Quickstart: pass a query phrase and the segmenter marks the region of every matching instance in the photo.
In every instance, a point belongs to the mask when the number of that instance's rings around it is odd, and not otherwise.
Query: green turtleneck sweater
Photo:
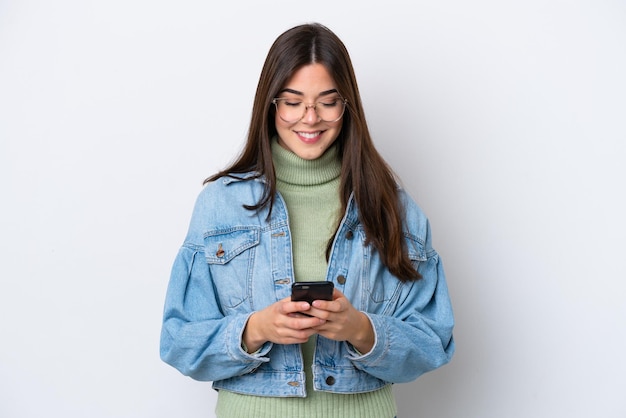
[[[328,242],[332,236],[339,220],[341,206],[339,196],[341,166],[337,153],[337,147],[332,147],[317,160],[305,160],[274,142],[272,152],[277,181],[277,189],[285,201],[288,210],[290,231],[292,238],[295,281],[320,281],[326,279],[327,265],[325,254]]]
[[[289,215],[289,223],[292,239],[295,281],[314,281],[326,279],[327,263],[325,255],[327,245],[339,221],[341,205],[339,195],[341,165],[336,145],[329,148],[322,156],[315,160],[302,159],[273,140],[272,153],[277,180],[277,190],[285,201]],[[313,417],[328,418],[390,418],[395,416],[396,408],[390,384],[375,392],[352,394],[337,394],[313,390],[311,368],[315,343],[315,336],[302,346],[306,376],[307,398],[287,398],[265,397],[238,394],[223,390],[219,392],[216,411],[219,418],[309,418]]]

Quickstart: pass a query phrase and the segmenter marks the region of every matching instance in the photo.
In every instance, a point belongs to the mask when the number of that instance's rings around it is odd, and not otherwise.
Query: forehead
[[[295,93],[300,93],[304,95],[317,95],[335,90],[336,92],[336,84],[324,65],[317,63],[306,65],[298,69],[287,81],[283,87],[283,91],[287,91]]]

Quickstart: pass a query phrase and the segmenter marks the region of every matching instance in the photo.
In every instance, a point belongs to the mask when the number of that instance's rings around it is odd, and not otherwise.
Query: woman
[[[428,219],[398,184],[392,172],[375,149],[368,130],[351,61],[343,42],[332,32],[320,24],[305,24],[288,30],[277,38],[268,54],[259,80],[246,146],[233,165],[207,179],[194,208],[189,231],[175,261],[166,298],[161,343],[161,358],[195,380],[211,381],[219,392],[217,410],[218,417],[394,417],[397,411],[390,384],[410,381],[448,362],[454,352],[452,311],[441,261],[432,247]],[[333,281],[332,300],[316,300],[311,303],[291,300],[291,286],[295,281]]]

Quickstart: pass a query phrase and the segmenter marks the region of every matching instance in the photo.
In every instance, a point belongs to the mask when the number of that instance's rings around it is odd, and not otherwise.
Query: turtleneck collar
[[[336,179],[340,176],[341,170],[341,163],[338,157],[338,151],[336,143],[331,146],[323,155],[314,160],[306,160],[301,158],[291,151],[279,145],[277,138],[273,138],[271,145],[273,161],[277,180],[289,184],[307,186],[323,184]]]

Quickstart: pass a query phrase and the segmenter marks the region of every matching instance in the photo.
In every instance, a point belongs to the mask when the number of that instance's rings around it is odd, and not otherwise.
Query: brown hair
[[[253,110],[245,146],[238,158],[231,166],[206,179],[205,184],[220,177],[256,171],[256,177],[265,177],[265,193],[257,204],[245,208],[255,210],[268,206],[271,210],[276,193],[276,181],[271,152],[271,138],[277,134],[274,120],[275,109],[271,102],[294,73],[303,66],[315,63],[323,64],[335,82],[342,97],[347,100],[342,129],[336,141],[342,165],[340,189],[342,213],[346,210],[349,199],[353,193],[368,242],[375,247],[388,270],[402,281],[418,280],[421,276],[414,268],[408,256],[403,231],[403,212],[398,196],[398,190],[394,174],[374,146],[367,125],[351,60],[344,43],[330,30],[317,22],[293,27],[279,36],[270,48],[261,73],[253,105]],[[327,256],[330,249],[332,238],[328,247]]]

